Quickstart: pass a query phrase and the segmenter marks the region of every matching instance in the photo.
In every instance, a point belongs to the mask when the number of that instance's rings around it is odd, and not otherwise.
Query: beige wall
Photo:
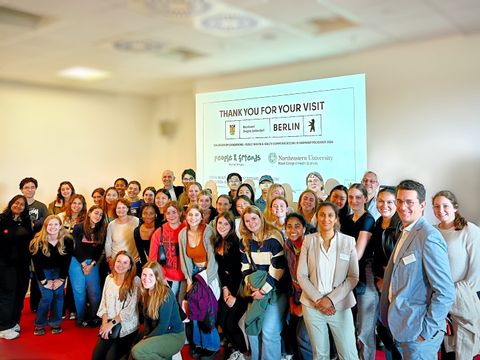
[[[379,173],[381,184],[394,184],[406,177],[417,179],[426,185],[429,197],[436,191],[447,188],[458,195],[464,214],[473,221],[480,222],[480,209],[477,202],[480,197],[480,147],[479,143],[480,125],[480,70],[480,36],[452,37],[367,51],[342,57],[201,80],[196,83],[195,91],[161,97],[153,100],[124,96],[41,88],[0,82],[0,148],[1,152],[0,203],[2,207],[17,191],[18,181],[25,176],[35,175],[40,181],[39,198],[45,202],[53,198],[58,182],[64,179],[71,179],[80,191],[87,193],[97,185],[108,185],[116,176],[135,177],[144,184],[161,185],[161,173],[164,168],[174,169],[179,184],[181,169],[195,165],[194,92],[202,92],[303,80],[366,72],[367,95],[368,167]],[[173,133],[161,133],[159,122],[166,121],[175,124]],[[426,214],[433,221],[430,206]]]
[[[472,220],[480,224],[480,208],[478,204],[480,197],[480,70],[480,35],[467,37],[453,37],[368,51],[358,54],[282,67],[203,80],[197,83],[197,92],[203,92],[304,80],[365,72],[367,84],[367,107],[368,167],[378,173],[382,184],[395,184],[405,178],[417,179],[426,185],[429,205],[432,194],[442,189],[450,189],[457,194],[463,213]],[[428,219],[433,220],[430,205],[427,210]]]
[[[0,204],[2,209],[11,197],[18,192],[18,183],[23,177],[34,176],[39,182],[37,197],[40,201],[49,202],[54,199],[59,182],[63,180],[71,180],[78,193],[84,194],[88,201],[92,189],[98,186],[110,186],[116,177],[122,176],[131,179],[135,178],[142,182],[151,179],[148,171],[149,163],[149,150],[152,142],[150,127],[153,110],[153,101],[147,99],[99,93],[44,88],[0,82],[0,119],[1,123],[0,138],[1,169],[0,182]]]

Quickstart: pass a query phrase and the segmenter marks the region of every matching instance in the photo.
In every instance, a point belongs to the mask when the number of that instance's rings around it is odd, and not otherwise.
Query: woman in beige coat
[[[338,208],[332,202],[322,202],[317,211],[318,232],[306,236],[302,246],[297,273],[297,277],[302,289],[301,301],[305,323],[311,342],[314,359],[330,359],[330,351],[328,330],[329,326],[339,355],[343,359],[358,359],[356,348],[355,331],[351,309],[356,303],[352,290],[356,287],[359,277],[359,271],[354,238],[340,233],[336,229],[338,225]]]

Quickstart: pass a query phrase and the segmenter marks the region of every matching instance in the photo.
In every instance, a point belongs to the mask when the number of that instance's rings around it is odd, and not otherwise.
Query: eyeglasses
[[[396,199],[395,204],[396,202],[397,207],[401,207],[403,205],[407,206],[409,208],[413,207],[415,204],[419,203],[419,202],[412,200],[405,200]]]

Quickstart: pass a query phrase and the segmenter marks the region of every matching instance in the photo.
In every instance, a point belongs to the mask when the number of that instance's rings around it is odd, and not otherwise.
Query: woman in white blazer
[[[314,359],[329,359],[330,353],[328,330],[329,326],[333,336],[339,357],[343,359],[358,359],[355,336],[355,331],[351,309],[356,302],[352,291],[358,282],[359,276],[359,271],[354,238],[338,232],[338,208],[332,202],[324,202],[319,205],[317,212],[317,226],[318,232],[306,236],[302,246],[297,273],[298,280],[302,289],[301,301],[305,323],[311,342]]]

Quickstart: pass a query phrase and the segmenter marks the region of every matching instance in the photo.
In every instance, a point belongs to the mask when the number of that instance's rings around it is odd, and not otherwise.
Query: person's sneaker
[[[45,335],[45,328],[43,327],[35,327],[34,331],[34,335],[37,336],[41,336]]]
[[[11,329],[14,331],[19,333],[21,330],[20,326],[21,325],[17,324]]]
[[[7,330],[0,331],[0,338],[7,339],[7,340],[11,340],[16,338],[19,337],[20,334],[17,332],[11,329],[7,329]]]
[[[236,360],[240,359],[241,358],[239,357],[244,355],[239,351],[237,350],[230,354],[230,357],[229,355],[228,360]]]
[[[51,332],[51,333],[55,335],[55,334],[59,334],[64,330],[60,327],[52,327]]]
[[[77,318],[77,316],[75,312],[70,312],[69,314],[69,318],[67,319],[72,320],[76,320]]]

